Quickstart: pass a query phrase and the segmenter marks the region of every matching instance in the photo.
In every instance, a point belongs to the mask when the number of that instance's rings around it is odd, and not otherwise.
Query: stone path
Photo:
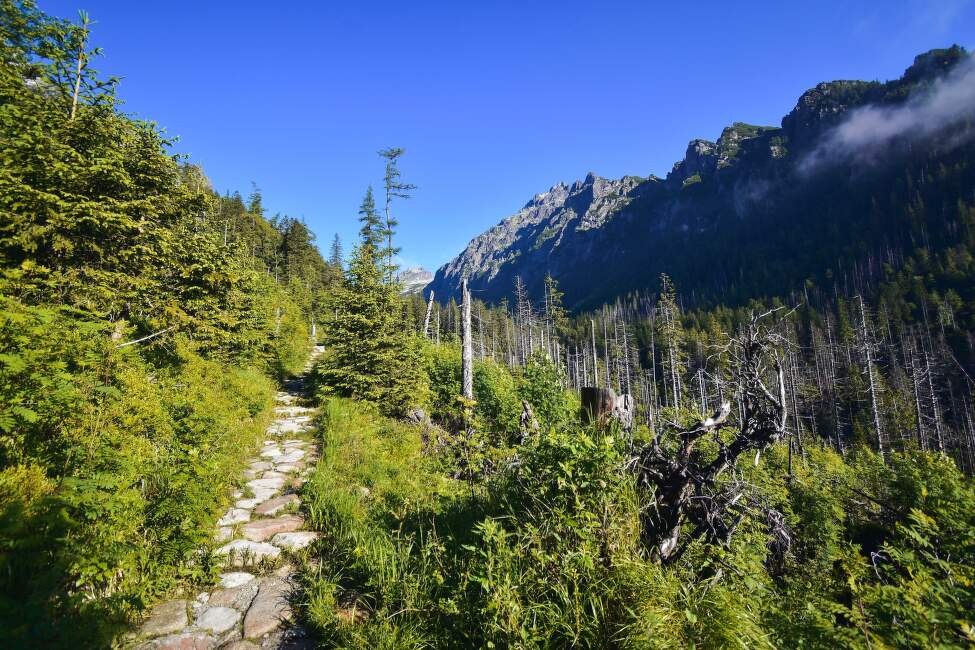
[[[293,569],[287,560],[316,541],[317,533],[305,530],[298,491],[318,457],[317,445],[305,433],[310,427],[315,410],[299,405],[302,381],[297,378],[277,394],[276,418],[269,428],[263,448],[244,472],[245,489],[234,493],[235,503],[219,521],[214,540],[225,571],[212,591],[200,593],[193,599],[172,600],[158,605],[130,640],[137,650],[180,650],[220,648],[240,650],[262,648],[311,648],[315,646],[299,626],[292,625]],[[308,367],[322,350],[316,348]]]

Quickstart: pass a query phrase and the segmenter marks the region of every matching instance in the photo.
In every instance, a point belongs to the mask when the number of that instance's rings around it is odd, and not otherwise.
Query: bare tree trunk
[[[462,396],[468,400],[473,400],[473,364],[472,343],[470,294],[467,281],[465,277],[462,281],[462,298],[463,302],[462,313]]]
[[[431,317],[433,309],[434,299],[434,292],[435,291],[431,290],[428,303],[425,317],[424,322],[423,334],[426,339],[429,335],[429,330]]]
[[[85,45],[85,40],[82,40],[78,56],[76,70],[76,76],[72,98],[72,104],[70,114],[70,121],[75,118],[80,93],[82,78],[86,56],[84,51]],[[85,20],[85,25],[88,23]]]
[[[886,451],[882,433],[877,398],[877,389],[875,381],[873,359],[871,345],[862,296],[857,296],[859,303],[865,357],[867,369],[869,390],[874,428],[878,443],[878,450],[883,461],[886,462]]]
[[[479,358],[482,362],[485,358],[484,325],[481,305],[479,302],[478,309],[478,323],[479,345]]]
[[[912,343],[909,344],[906,340],[903,343],[908,365],[907,371],[909,373],[912,386],[914,413],[915,417],[915,431],[920,449],[925,450],[927,447],[923,426],[923,414],[921,402],[921,384],[919,376],[919,366]]]
[[[943,428],[938,397],[934,385],[929,352],[921,346],[924,353],[927,379],[935,426],[936,440],[939,452],[945,452],[944,443]]]
[[[590,319],[591,327],[591,336],[593,360],[593,386],[598,387],[599,383],[598,365],[595,328],[594,319]]]

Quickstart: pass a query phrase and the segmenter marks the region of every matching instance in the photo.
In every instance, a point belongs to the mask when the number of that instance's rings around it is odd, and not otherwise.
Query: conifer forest
[[[404,258],[407,206],[427,192],[414,175],[419,146],[381,148],[343,220],[355,223],[354,238],[314,231],[305,218],[273,213],[259,184],[222,191],[158,124],[125,108],[126,80],[112,76],[98,38],[111,15],[55,17],[30,0],[0,0],[0,647],[7,648],[871,648],[962,648],[975,646],[975,93],[975,58],[961,45],[927,51],[894,82],[823,82],[804,95],[778,128],[734,123],[716,143],[696,139],[668,177],[588,178],[552,187],[472,243],[426,281],[412,282]],[[870,119],[888,126],[928,119],[928,127],[882,134],[882,163],[864,168],[858,129]]]

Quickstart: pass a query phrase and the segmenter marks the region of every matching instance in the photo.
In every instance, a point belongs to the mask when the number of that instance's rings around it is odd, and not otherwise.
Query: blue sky
[[[120,93],[129,112],[154,121],[181,140],[175,148],[202,166],[219,191],[239,189],[246,197],[255,181],[269,210],[305,219],[325,249],[337,231],[348,247],[357,232],[356,210],[367,185],[381,186],[383,166],[375,151],[388,146],[404,147],[403,178],[419,186],[414,198],[397,206],[404,262],[434,269],[454,256],[474,237],[555,183],[583,178],[589,170],[603,176],[666,174],[694,137],[713,139],[733,120],[776,125],[802,92],[819,81],[845,78],[888,79],[899,76],[917,53],[953,43],[975,46],[975,0],[858,2],[853,0],[794,3],[662,2],[319,2],[38,0],[45,12],[67,17],[84,8],[95,19],[94,40],[106,53],[98,68],[123,77]]]

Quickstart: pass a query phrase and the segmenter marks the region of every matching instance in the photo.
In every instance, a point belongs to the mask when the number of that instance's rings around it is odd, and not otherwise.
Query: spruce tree
[[[365,243],[368,243],[377,254],[381,245],[383,237],[383,225],[375,204],[372,187],[369,186],[360,206],[359,211],[359,220],[362,225],[360,229],[360,236]]]
[[[425,390],[419,355],[418,339],[407,326],[402,301],[396,286],[385,281],[382,253],[377,246],[377,220],[370,190],[364,200],[360,212],[363,225],[361,232],[362,240],[351,255],[341,288],[335,293],[324,342],[329,351],[318,369],[318,376],[324,392],[376,402],[385,413],[402,414],[411,406],[420,401]]]
[[[334,268],[338,269],[342,267],[343,253],[341,240],[337,232],[334,236],[330,249],[329,262]]]

